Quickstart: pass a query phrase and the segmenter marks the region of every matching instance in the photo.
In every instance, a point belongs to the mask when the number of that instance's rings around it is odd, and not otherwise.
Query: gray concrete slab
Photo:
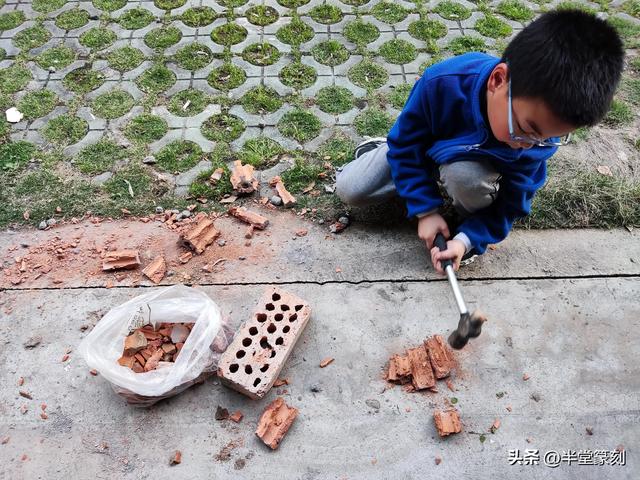
[[[210,380],[148,410],[132,409],[116,396],[101,376],[91,377],[83,360],[74,351],[66,364],[60,361],[67,347],[75,349],[83,336],[79,325],[93,323],[110,308],[141,292],[140,288],[4,291],[0,308],[0,383],[0,438],[10,437],[0,448],[0,478],[27,479],[264,478],[318,479],[424,478],[637,479],[640,438],[640,373],[637,360],[640,353],[640,285],[637,278],[498,280],[465,283],[464,291],[469,299],[477,299],[490,318],[482,336],[457,356],[460,367],[452,382],[458,391],[451,393],[440,381],[438,393],[407,393],[398,387],[387,390],[381,376],[387,358],[433,333],[447,334],[458,319],[445,283],[296,284],[285,287],[311,302],[313,316],[282,373],[292,381],[283,397],[301,413],[278,451],[271,452],[253,434],[261,410],[277,395],[273,389],[263,401],[252,401]],[[614,450],[619,445],[625,446],[627,466],[509,466],[508,449],[538,449],[541,455],[550,450]],[[245,320],[262,291],[262,285],[201,287],[230,315],[234,326]],[[456,396],[465,432],[442,440],[435,433],[431,413]],[[244,411],[245,419],[239,424],[214,421],[216,405]],[[231,451],[229,461],[217,461],[214,456],[231,441],[241,445]],[[42,345],[32,350],[23,349],[23,341],[35,334],[43,336]],[[19,397],[16,382],[21,375],[34,400]],[[183,451],[183,463],[175,468],[167,465],[174,449]],[[317,366],[320,360],[330,355],[336,361],[322,370]],[[495,434],[486,433],[496,417],[502,422]],[[47,403],[48,420],[39,418],[41,402]],[[29,408],[24,415],[19,411],[23,403]],[[484,444],[479,441],[481,431],[487,435]],[[594,428],[591,436],[584,431],[587,426]]]

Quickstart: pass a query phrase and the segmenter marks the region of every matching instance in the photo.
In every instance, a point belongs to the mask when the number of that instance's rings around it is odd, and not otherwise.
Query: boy
[[[523,29],[511,42],[500,59],[481,53],[471,53],[448,59],[427,69],[413,87],[406,104],[386,139],[370,139],[356,147],[355,159],[337,172],[336,192],[343,202],[358,206],[382,202],[397,195],[406,202],[408,217],[418,217],[418,235],[430,251],[433,265],[442,274],[441,260],[452,258],[456,271],[462,260],[485,252],[488,244],[497,243],[506,238],[515,220],[528,214],[534,193],[545,183],[547,159],[569,141],[569,134],[577,128],[597,124],[608,110],[623,69],[624,49],[615,29],[605,21],[579,10],[559,10],[544,14]],[[445,189],[462,221],[454,231],[438,212],[443,203],[437,182]],[[437,232],[449,238],[446,250],[440,252],[433,242]]]

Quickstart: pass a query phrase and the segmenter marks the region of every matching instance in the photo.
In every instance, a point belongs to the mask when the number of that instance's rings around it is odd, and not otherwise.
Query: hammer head
[[[469,339],[477,337],[480,335],[483,323],[487,320],[486,316],[480,311],[477,310],[473,312],[461,315],[457,329],[452,332],[448,339],[448,341],[452,348],[459,350],[463,348],[468,343]]]

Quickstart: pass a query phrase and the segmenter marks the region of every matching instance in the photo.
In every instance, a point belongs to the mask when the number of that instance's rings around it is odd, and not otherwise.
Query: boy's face
[[[516,136],[529,137],[540,139],[547,139],[553,137],[562,137],[574,131],[576,127],[559,120],[551,111],[543,101],[535,98],[516,97],[512,99],[512,118],[513,132]],[[508,120],[509,110],[508,68],[505,63],[500,63],[493,70],[487,82],[487,113],[491,129],[495,138],[515,149],[520,148],[529,148],[534,145],[530,143],[512,140],[509,131]]]

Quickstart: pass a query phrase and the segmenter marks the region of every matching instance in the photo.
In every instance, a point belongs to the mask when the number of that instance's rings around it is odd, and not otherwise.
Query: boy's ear
[[[491,73],[487,84],[487,88],[489,92],[494,93],[498,90],[507,86],[508,82],[508,68],[507,64],[503,62],[496,65]]]

